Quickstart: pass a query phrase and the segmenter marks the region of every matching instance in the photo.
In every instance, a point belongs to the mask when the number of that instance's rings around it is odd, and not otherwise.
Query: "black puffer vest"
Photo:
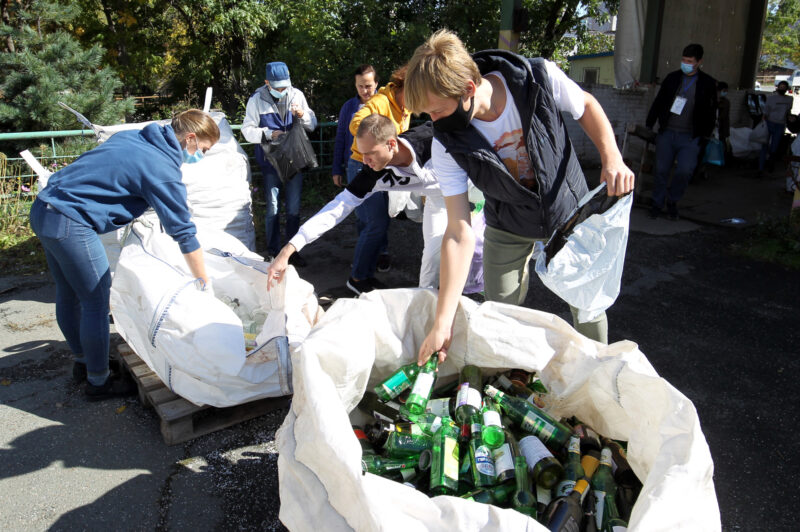
[[[554,100],[544,61],[540,58],[530,59],[503,50],[489,50],[476,53],[473,57],[482,75],[498,70],[504,77],[519,113],[526,136],[526,147],[539,190],[528,190],[514,179],[492,147],[472,124],[462,132],[444,133],[434,130],[435,136],[486,198],[485,213],[486,225],[515,234],[531,238],[548,238],[557,226],[564,221],[577,205],[579,199],[588,192],[587,184],[568,136],[566,126]]]

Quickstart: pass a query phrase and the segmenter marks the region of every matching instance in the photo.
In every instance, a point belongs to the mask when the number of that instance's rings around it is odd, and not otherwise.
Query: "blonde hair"
[[[356,138],[362,138],[367,134],[371,135],[375,142],[379,144],[384,143],[392,138],[396,138],[396,129],[391,120],[387,117],[376,113],[374,113],[364,118],[360,123],[356,133]]]
[[[447,98],[461,98],[466,91],[467,84],[471,79],[477,87],[481,82],[481,73],[460,39],[451,31],[444,29],[436,32],[423,44],[417,48],[408,65],[405,87],[405,106],[413,112],[419,114],[427,103],[428,93]]]
[[[188,133],[194,133],[198,138],[216,143],[220,137],[220,130],[210,115],[198,109],[190,109],[177,114],[173,117],[171,125],[175,133],[179,140],[183,140]]]

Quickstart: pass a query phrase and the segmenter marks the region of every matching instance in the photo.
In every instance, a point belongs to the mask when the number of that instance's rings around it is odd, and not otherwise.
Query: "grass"
[[[742,243],[735,244],[733,248],[735,253],[760,261],[776,264],[794,270],[800,270],[800,212],[796,211],[791,217],[761,220],[753,227],[748,230],[746,238]]]

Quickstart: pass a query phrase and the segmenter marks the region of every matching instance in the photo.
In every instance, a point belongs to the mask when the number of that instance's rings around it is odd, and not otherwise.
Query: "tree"
[[[3,25],[1,31],[6,41],[12,43],[0,55],[0,70],[5,74],[0,81],[0,123],[4,129],[29,130],[72,129],[75,125],[75,118],[56,104],[61,101],[82,111],[89,119],[99,123],[117,123],[134,107],[129,100],[114,101],[114,91],[121,85],[115,71],[101,65],[103,49],[96,45],[84,50],[73,37],[61,28],[75,15],[75,10],[50,1],[33,0],[9,16],[10,25]]]
[[[772,66],[783,66],[790,62],[796,65],[800,65],[800,0],[769,0],[764,31],[762,39],[762,47],[760,65],[762,69]]]
[[[529,30],[521,34],[520,45],[521,51],[524,55],[541,57],[556,60],[563,65],[567,56],[574,52],[577,45],[591,40],[592,33],[586,23],[590,18],[599,23],[607,22],[611,15],[615,15],[619,8],[619,0],[522,0],[529,17]]]

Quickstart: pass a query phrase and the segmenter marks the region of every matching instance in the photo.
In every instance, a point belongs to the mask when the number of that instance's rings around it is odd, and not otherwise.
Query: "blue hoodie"
[[[165,230],[179,245],[182,253],[189,253],[200,247],[188,207],[186,187],[181,180],[182,149],[171,126],[151,124],[138,131],[123,131],[115,134],[106,142],[82,155],[71,164],[51,176],[44,190],[39,193],[38,198],[72,220],[94,228],[100,234],[111,232],[139,217],[150,206],[155,210]]]

